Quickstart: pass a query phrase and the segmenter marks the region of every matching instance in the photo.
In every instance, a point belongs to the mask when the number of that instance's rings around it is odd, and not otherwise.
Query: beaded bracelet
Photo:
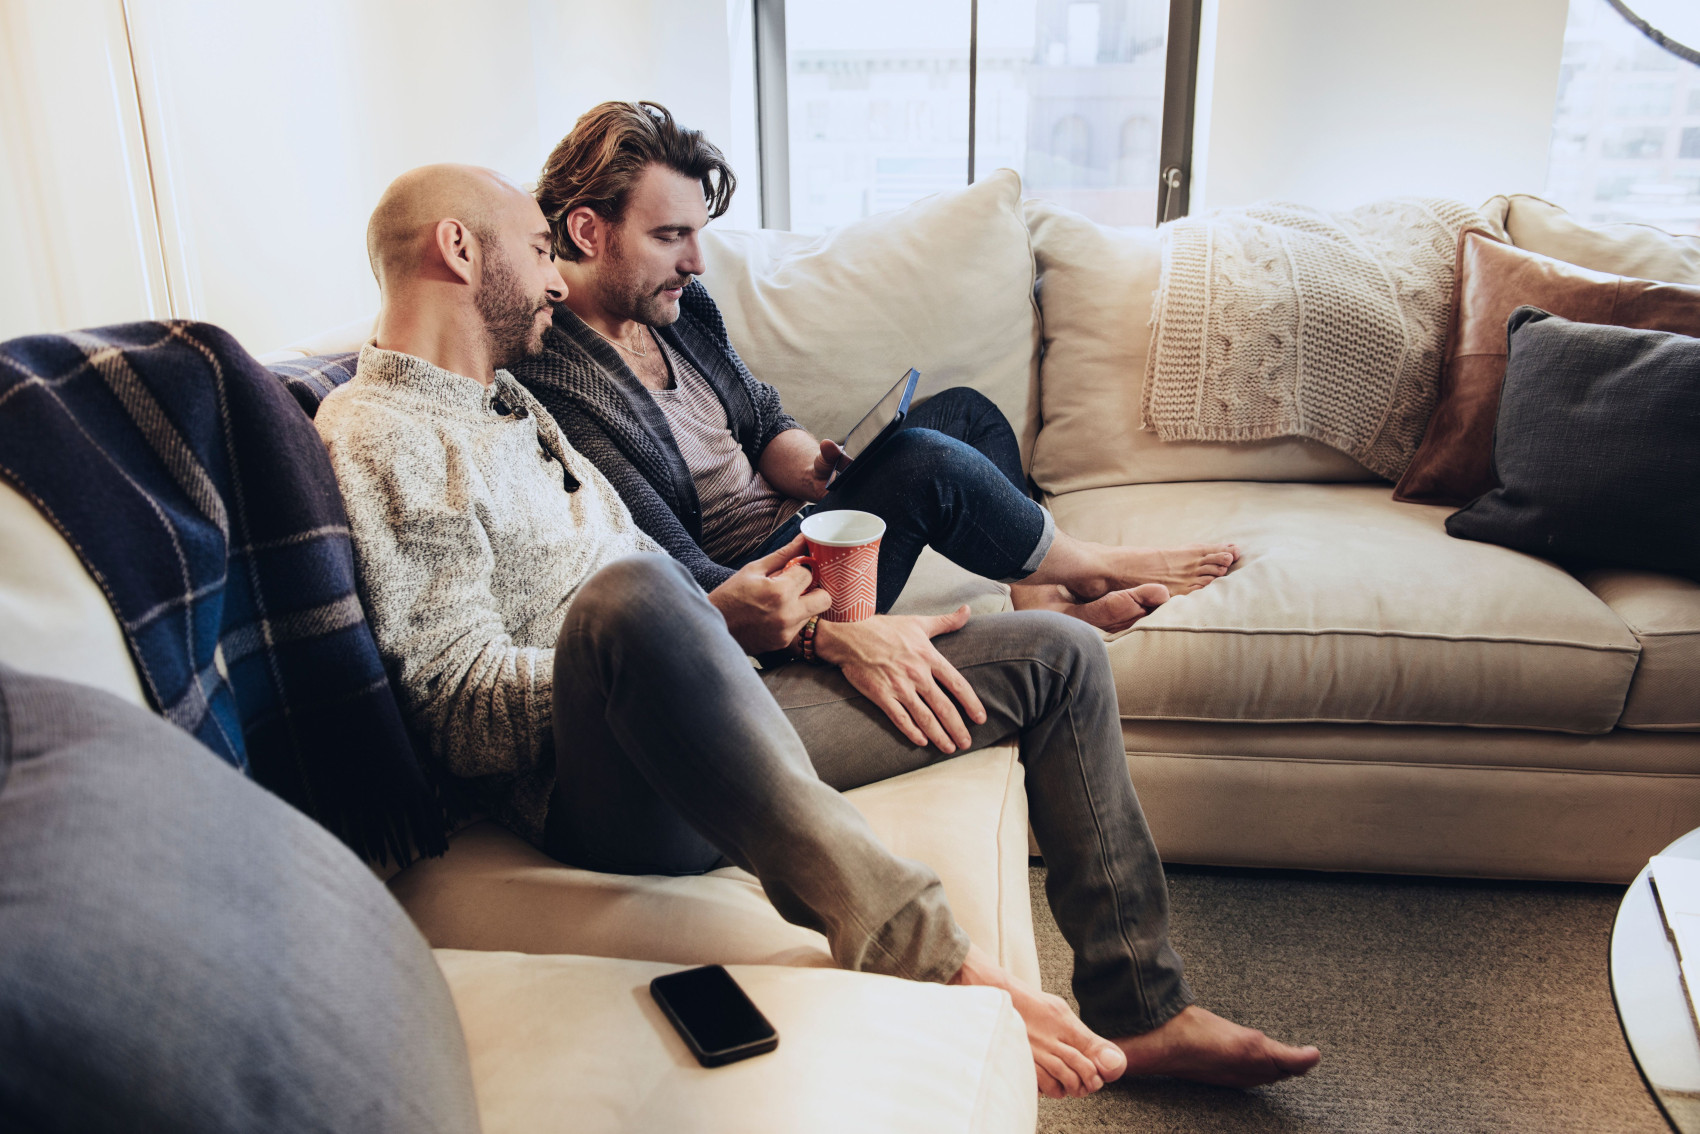
[[[802,659],[811,664],[820,664],[816,651],[816,636],[820,615],[811,617],[803,626],[799,634],[798,643]]]

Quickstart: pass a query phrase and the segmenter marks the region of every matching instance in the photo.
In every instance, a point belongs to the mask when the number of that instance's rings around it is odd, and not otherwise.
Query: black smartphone
[[[718,1066],[775,1050],[778,1045],[777,1032],[723,966],[713,965],[676,972],[652,979],[649,991],[680,1034],[700,1064],[706,1067]]]

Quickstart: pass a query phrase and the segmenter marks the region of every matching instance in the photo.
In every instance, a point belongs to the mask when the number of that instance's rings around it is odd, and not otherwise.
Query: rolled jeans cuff
[[[1057,532],[1056,522],[1049,510],[1035,503],[1042,516],[1042,528],[1038,541],[1027,559],[1016,572],[999,580],[1003,583],[1018,583],[1036,571],[1048,554],[1054,542]]]
[[[1146,1034],[1159,1028],[1196,1002],[1196,997],[1184,980],[1177,980],[1165,994],[1144,1013],[1100,1010],[1096,1005],[1081,1003],[1080,1016],[1083,1023],[1096,1034],[1110,1038],[1122,1038]]]

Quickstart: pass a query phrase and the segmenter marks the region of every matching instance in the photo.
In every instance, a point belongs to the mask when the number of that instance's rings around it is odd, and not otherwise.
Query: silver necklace
[[[647,349],[640,350],[607,336],[585,321],[585,325],[600,337],[611,344],[632,354],[637,357],[647,357],[648,353]]]

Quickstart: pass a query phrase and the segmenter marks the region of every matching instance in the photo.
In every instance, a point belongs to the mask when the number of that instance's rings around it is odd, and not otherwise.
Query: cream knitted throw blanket
[[[1464,227],[1495,228],[1479,211],[1459,201],[1408,198],[1381,201],[1338,214],[1272,201],[1175,221],[1161,230],[1162,268],[1145,379],[1143,422],[1164,440],[1245,442],[1284,436],[1305,436],[1339,449],[1382,476],[1397,480],[1414,454],[1434,405],[1452,294],[1457,240]]]

